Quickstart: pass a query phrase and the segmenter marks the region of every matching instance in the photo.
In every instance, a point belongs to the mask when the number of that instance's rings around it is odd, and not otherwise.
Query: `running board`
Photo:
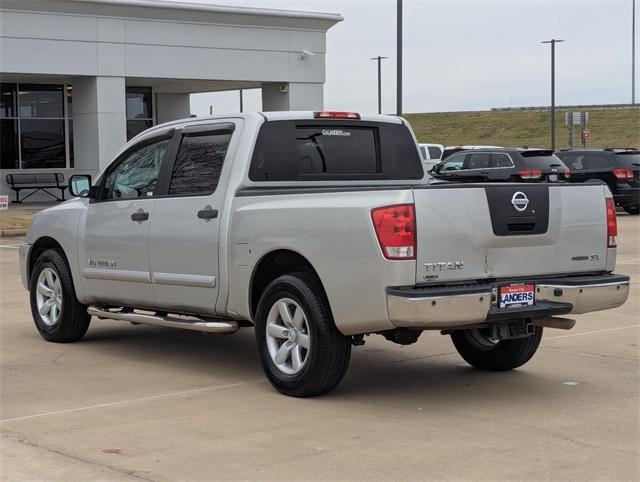
[[[237,332],[239,327],[237,321],[231,320],[206,319],[194,317],[187,317],[183,318],[176,316],[136,313],[132,311],[118,310],[120,311],[112,311],[106,308],[101,308],[93,305],[88,307],[87,312],[89,315],[104,319],[110,319],[126,321],[137,324],[143,324],[175,328],[210,333],[216,333],[225,334]]]

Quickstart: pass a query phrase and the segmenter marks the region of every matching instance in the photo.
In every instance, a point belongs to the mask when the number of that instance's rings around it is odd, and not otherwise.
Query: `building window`
[[[60,168],[73,167],[70,155],[73,151],[69,114],[70,90],[67,86],[59,84],[34,84],[2,83],[0,87],[0,167],[4,169]]]
[[[153,126],[153,114],[152,87],[134,87],[130,86],[126,88],[126,103],[127,125],[127,140],[129,140],[145,130]]]

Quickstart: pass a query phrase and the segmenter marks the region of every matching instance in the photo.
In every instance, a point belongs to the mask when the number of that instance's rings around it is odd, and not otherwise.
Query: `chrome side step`
[[[175,328],[210,333],[215,333],[226,334],[238,331],[238,322],[233,320],[220,320],[212,318],[199,318],[191,316],[172,315],[166,315],[139,313],[122,309],[114,309],[102,308],[93,305],[88,307],[87,312],[89,315],[104,319],[110,319],[126,321],[137,324],[143,324]]]

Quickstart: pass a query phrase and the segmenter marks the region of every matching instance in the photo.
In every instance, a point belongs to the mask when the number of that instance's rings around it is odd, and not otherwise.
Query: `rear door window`
[[[467,169],[485,169],[489,167],[491,159],[491,153],[486,153],[476,153],[470,154]]]
[[[509,155],[502,153],[493,153],[492,156],[492,161],[491,166],[498,168],[507,168],[514,167],[513,163]]]
[[[248,176],[254,181],[307,181],[330,180],[359,180],[378,179],[382,180],[421,179],[424,175],[420,155],[414,140],[406,126],[399,124],[360,122],[341,122],[311,121],[270,121],[263,124],[257,139]]]
[[[428,148],[430,159],[440,159],[442,152],[442,151],[439,147],[435,146],[429,146]]]
[[[232,134],[228,131],[221,131],[217,132],[206,132],[183,135],[176,157],[169,188],[168,195],[204,195],[213,193],[216,189]]]

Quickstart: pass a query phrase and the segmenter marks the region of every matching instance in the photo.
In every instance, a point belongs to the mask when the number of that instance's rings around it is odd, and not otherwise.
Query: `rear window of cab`
[[[339,121],[309,120],[305,121],[270,121],[263,124],[258,135],[249,171],[249,178],[253,181],[312,181],[335,180],[421,180],[424,174],[418,150],[409,129],[402,124],[380,123],[357,121]]]

